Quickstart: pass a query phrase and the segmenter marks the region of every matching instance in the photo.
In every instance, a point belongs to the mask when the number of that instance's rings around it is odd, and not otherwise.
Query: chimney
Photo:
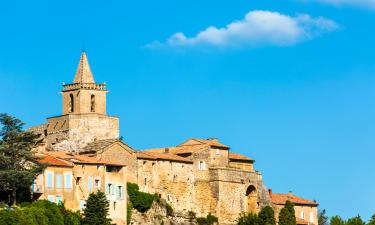
[[[169,148],[165,148],[165,153],[169,153],[170,148],[169,150]]]
[[[272,189],[268,189],[268,192],[270,196],[273,194]]]
[[[38,153],[41,153],[46,152],[46,143],[43,142],[39,144],[37,150]]]
[[[288,194],[289,197],[292,197],[293,195],[293,191],[289,191]]]

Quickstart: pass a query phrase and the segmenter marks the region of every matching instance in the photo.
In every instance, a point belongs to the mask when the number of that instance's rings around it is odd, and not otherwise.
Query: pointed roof
[[[86,52],[83,51],[81,55],[80,60],[75,76],[73,83],[95,83],[94,78],[89,65],[88,60],[86,53]]]

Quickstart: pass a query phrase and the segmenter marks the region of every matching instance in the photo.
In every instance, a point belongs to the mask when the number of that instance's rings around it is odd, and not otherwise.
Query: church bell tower
[[[87,56],[85,52],[82,52],[76,73],[72,84],[63,84],[62,95],[63,115],[74,114],[97,114],[106,115],[106,96],[107,92],[105,83],[101,84],[95,83],[93,75],[90,68]]]

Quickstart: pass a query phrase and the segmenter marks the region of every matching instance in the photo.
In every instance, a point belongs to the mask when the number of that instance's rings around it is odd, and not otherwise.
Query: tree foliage
[[[345,225],[346,222],[339,216],[334,216],[332,217],[331,217],[330,221],[330,225]]]
[[[248,213],[250,214],[242,214],[238,220],[238,225],[258,225],[259,223],[259,219],[258,215],[253,213]]]
[[[290,201],[287,201],[284,207],[284,208],[281,209],[279,216],[279,225],[296,225],[296,220],[294,206]]]
[[[75,213],[67,209],[62,205],[59,206],[55,204],[45,200],[40,200],[42,201],[37,201],[31,204],[23,204],[23,206],[12,209],[4,209],[0,210],[0,224],[3,225],[80,225],[81,217],[79,213]]]
[[[156,201],[156,195],[154,195],[142,192],[139,191],[139,187],[137,184],[131,183],[127,183],[127,190],[129,197],[130,201],[135,209],[140,212],[143,213],[147,211],[151,208],[154,201],[155,199]]]
[[[271,206],[267,206],[263,208],[262,209],[259,213],[258,218],[259,216],[259,225],[276,225],[275,216],[275,214],[273,208]]]
[[[218,222],[218,218],[210,213],[205,217],[200,217],[196,218],[196,221],[198,225],[212,225]]]
[[[31,132],[23,131],[24,123],[18,119],[7,114],[0,114],[0,122],[1,126],[0,133],[0,192],[6,193],[8,197],[6,200],[10,205],[16,203],[17,197],[17,193],[21,190],[28,190],[38,174],[42,172],[43,168],[37,161],[37,159],[32,150],[38,143],[40,136]]]
[[[318,225],[328,225],[328,216],[326,215],[326,211],[324,208],[323,210],[319,210],[318,215]]]
[[[86,206],[83,212],[83,217],[82,224],[85,225],[111,225],[111,219],[108,218],[109,210],[109,202],[106,198],[105,194],[102,192],[99,192],[95,193],[91,193],[86,203]]]
[[[359,215],[358,216],[348,219],[348,221],[344,224],[347,225],[364,225],[366,224]]]
[[[371,218],[367,224],[368,225],[375,225],[375,214],[373,214]]]

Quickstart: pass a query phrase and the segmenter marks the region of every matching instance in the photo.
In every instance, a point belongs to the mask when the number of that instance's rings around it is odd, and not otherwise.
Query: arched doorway
[[[258,209],[258,199],[257,192],[256,188],[252,185],[251,185],[247,188],[246,192],[247,206],[247,212],[251,213],[249,212],[257,213]]]

